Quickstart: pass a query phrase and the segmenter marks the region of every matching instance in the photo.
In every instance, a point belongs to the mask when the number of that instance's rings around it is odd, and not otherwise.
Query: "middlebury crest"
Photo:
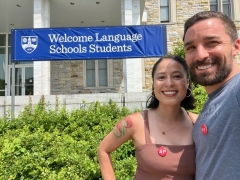
[[[22,47],[26,52],[30,54],[31,53],[37,48],[38,44],[38,37],[36,36],[22,36],[21,39],[21,43]]]

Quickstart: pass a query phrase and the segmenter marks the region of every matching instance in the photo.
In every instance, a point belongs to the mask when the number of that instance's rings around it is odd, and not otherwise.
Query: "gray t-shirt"
[[[196,180],[240,180],[240,73],[238,73],[221,87],[209,95],[209,98],[205,104],[194,126],[193,133],[193,137],[196,147]],[[208,131],[206,135],[204,135],[204,127],[201,126],[206,126]]]

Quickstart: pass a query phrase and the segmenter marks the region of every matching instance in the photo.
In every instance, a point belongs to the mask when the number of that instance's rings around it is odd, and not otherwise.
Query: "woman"
[[[178,56],[169,55],[161,58],[155,63],[152,70],[153,90],[147,102],[147,106],[148,110],[131,114],[119,121],[113,129],[101,142],[98,149],[98,156],[102,175],[105,180],[111,180],[115,179],[110,153],[112,152],[128,140],[132,140],[135,146],[137,162],[137,171],[134,179],[137,180],[161,180],[159,179],[190,180],[195,179],[195,148],[193,143],[192,134],[193,125],[198,115],[186,111],[194,108],[194,99],[191,93],[191,87],[188,67],[184,59]]]

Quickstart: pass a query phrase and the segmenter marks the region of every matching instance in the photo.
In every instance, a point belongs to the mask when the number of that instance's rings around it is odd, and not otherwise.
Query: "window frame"
[[[8,71],[8,62],[7,64],[9,56],[10,45],[9,41],[10,35],[9,33],[0,33],[2,35],[4,35],[2,36],[6,38],[4,39],[5,43],[1,45],[0,44],[0,48],[4,50],[5,55],[4,59],[5,59],[3,63],[4,67],[2,68],[5,69],[4,77],[5,82],[4,85],[5,83],[5,87],[4,89],[0,89],[0,92],[4,92],[5,95],[3,96],[7,96],[7,86],[6,86],[8,75],[7,77]]]
[[[232,0],[232,13],[233,17],[232,20],[235,21],[240,21],[240,13],[239,9],[240,5],[240,1],[238,0]]]
[[[161,6],[161,0],[160,1],[160,22],[163,23],[167,23],[171,22],[171,20],[170,16],[171,18],[170,14],[171,10],[170,5],[170,1],[166,0],[168,3],[168,5],[166,6]],[[166,21],[161,21],[161,10],[163,9],[167,9],[168,13],[167,18],[168,16],[168,20]]]
[[[85,62],[89,60],[84,60],[83,63],[84,80],[84,89],[92,89],[105,88],[112,87],[113,85],[113,60],[111,59],[104,59],[107,60],[107,78],[108,78],[107,82],[107,86],[99,86],[99,74],[98,69],[99,71],[98,65],[98,61],[101,61],[101,58],[100,60],[96,59],[98,60],[93,60],[95,63],[95,86],[89,87],[87,85],[87,72],[86,65],[88,64]]]
[[[232,19],[234,19],[234,5],[233,7],[234,3],[234,0],[229,0],[229,10],[230,12],[229,17]],[[223,5],[223,0],[217,0],[217,3],[214,5],[217,6],[217,11],[219,12],[223,12],[223,7],[224,3]],[[209,10],[211,10],[211,3],[209,0]]]
[[[169,22],[162,22],[161,19],[161,0],[158,0],[159,14],[159,21],[161,24],[165,24],[172,23],[176,22],[177,17],[176,16],[177,13],[175,12],[177,11],[176,6],[177,0],[169,0]]]

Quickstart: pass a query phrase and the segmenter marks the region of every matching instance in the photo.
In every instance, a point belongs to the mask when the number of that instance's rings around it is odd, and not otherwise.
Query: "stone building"
[[[164,24],[167,26],[167,48],[170,53],[173,49],[182,38],[183,32],[183,24],[187,18],[200,11],[214,10],[226,12],[235,22],[240,36],[240,0],[101,0],[80,2],[76,0],[67,1],[63,0],[32,0],[34,1],[20,0],[16,1],[12,0],[0,0],[0,96],[9,96],[11,93],[11,81],[12,67],[10,53],[10,32],[11,28],[38,28],[57,27],[106,26],[139,25]],[[151,70],[153,65],[157,58],[136,58],[131,59],[84,60],[54,61],[42,62],[20,63],[16,64],[15,71],[16,76],[15,89],[16,95],[37,95],[76,94],[105,93],[118,93],[141,92],[150,91],[152,82],[151,77]]]

